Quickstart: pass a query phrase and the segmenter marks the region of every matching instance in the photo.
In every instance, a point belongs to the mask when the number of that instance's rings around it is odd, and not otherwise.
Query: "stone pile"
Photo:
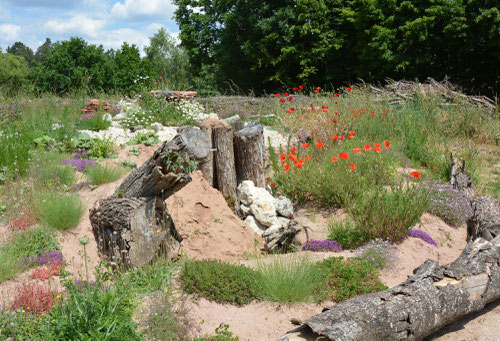
[[[254,231],[265,239],[266,245],[266,249],[271,250],[277,247],[281,247],[291,243],[296,233],[302,229],[292,220],[293,214],[293,206],[291,201],[287,198],[283,196],[275,198],[265,188],[255,187],[253,182],[249,180],[244,180],[238,187],[238,198],[240,203],[239,210],[239,214],[244,218],[244,222],[248,224]]]

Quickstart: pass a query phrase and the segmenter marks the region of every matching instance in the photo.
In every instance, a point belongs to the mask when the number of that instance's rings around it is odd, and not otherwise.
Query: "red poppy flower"
[[[381,149],[378,147],[377,147],[372,150],[378,153],[381,153]]]
[[[364,150],[367,151],[368,151],[372,148],[371,147],[369,144],[365,144],[364,146]]]
[[[333,121],[334,125],[335,124],[338,122],[335,118]]]
[[[353,148],[353,152],[355,153],[359,153],[362,152],[361,148],[355,147],[357,148]]]
[[[299,89],[296,87],[295,87],[291,90],[296,91]]]
[[[351,156],[347,153],[343,152],[339,154],[339,157],[345,160],[349,158]]]
[[[284,94],[285,97],[289,95],[288,91],[287,93],[286,91]]]
[[[303,90],[304,89],[302,85],[299,85],[300,90]]]
[[[349,87],[345,90],[349,91],[352,91],[352,87]]]
[[[410,177],[417,179],[420,178],[420,173],[416,171],[411,172],[410,175],[409,173]]]
[[[278,97],[281,95],[278,93],[277,93],[273,96]]]
[[[335,97],[339,97],[339,93],[335,93],[334,95]]]
[[[281,163],[284,164],[286,163],[286,160],[281,160]]]
[[[311,156],[307,155],[306,154],[306,159],[309,160],[311,160]]]
[[[331,139],[336,140],[339,138],[337,135],[335,135],[331,137]]]
[[[336,104],[338,104],[338,101],[333,102]]]
[[[289,108],[287,111],[287,113],[294,113],[292,112],[296,109],[292,108]]]
[[[291,96],[287,98],[288,101],[292,101],[293,100],[293,96]]]
[[[291,150],[291,152],[296,152],[297,150],[297,149],[293,147],[289,150]]]
[[[395,121],[395,118],[390,119],[393,121]]]
[[[319,93],[319,90],[315,90],[314,92],[315,94]]]
[[[356,113],[354,116],[355,118],[358,117],[359,113]]]
[[[297,169],[301,169],[302,167],[302,163],[298,162],[297,164],[296,162],[296,167]]]
[[[347,133],[350,135],[354,135],[355,133],[356,132],[352,130]]]
[[[335,115],[338,115],[338,110],[335,110]]]
[[[337,162],[338,160],[338,158],[336,157],[332,157],[331,160],[333,162]]]
[[[324,145],[322,142],[319,141],[315,143],[315,144],[317,148],[321,148],[325,146]]]
[[[390,142],[386,141],[383,142],[386,148],[388,148],[390,146]]]
[[[316,90],[319,91],[322,89],[320,87],[316,87]]]
[[[373,143],[374,147],[379,147],[382,145],[379,143]]]
[[[323,113],[324,112],[327,112],[328,110],[328,108],[322,108]]]
[[[156,85],[159,83],[155,82],[155,86]]]
[[[292,153],[288,154],[288,156],[290,160],[295,161],[297,160],[297,155]]]
[[[356,166],[352,163],[351,162],[350,166],[352,170],[356,170]]]
[[[273,188],[274,188],[277,186],[273,183],[272,182],[270,186]]]
[[[302,158],[298,160],[298,162],[303,163],[305,163],[305,159]]]
[[[306,143],[304,143],[303,142],[302,147],[305,149],[309,148],[310,144]]]
[[[285,165],[283,169],[284,169],[284,171],[288,172],[290,170],[290,166],[288,165],[289,164]]]
[[[265,180],[268,181],[271,179],[268,177],[267,176]]]
[[[332,96],[328,98],[331,100],[334,98]]]
[[[339,136],[339,139],[342,140],[344,139],[344,136]]]
[[[389,112],[389,109],[387,109],[386,112]]]
[[[280,102],[284,103],[285,102],[285,98],[280,98]]]
[[[354,136],[350,135],[346,137],[348,138],[347,139],[351,140],[354,138],[352,137]]]
[[[286,154],[281,154],[279,158],[281,159],[279,160],[285,160],[286,158]]]

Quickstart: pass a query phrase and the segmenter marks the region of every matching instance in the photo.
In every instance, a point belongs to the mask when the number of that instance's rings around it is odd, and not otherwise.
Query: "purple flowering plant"
[[[309,250],[315,252],[338,252],[342,251],[342,249],[340,245],[335,241],[325,240],[311,240],[302,245],[302,250]]]
[[[86,168],[90,168],[96,166],[96,164],[93,160],[85,159],[65,159],[63,162],[64,166],[65,165],[69,164],[78,170],[78,171],[83,172]]]
[[[458,226],[466,222],[473,214],[471,206],[469,202],[458,190],[453,188],[451,184],[443,184],[436,182],[429,182],[431,181],[422,183],[424,189],[428,192],[429,204],[428,212],[437,216],[444,220],[448,224],[452,226]]]
[[[436,241],[434,241],[432,237],[426,233],[420,230],[413,230],[413,229],[408,232],[407,237],[410,237],[422,239],[424,241],[436,247],[438,247],[438,245]]]

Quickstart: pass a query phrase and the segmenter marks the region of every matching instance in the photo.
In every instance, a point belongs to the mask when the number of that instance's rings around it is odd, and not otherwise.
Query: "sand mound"
[[[245,251],[252,252],[257,248],[262,248],[262,238],[255,233],[252,229],[238,218],[228,206],[224,198],[220,192],[209,185],[203,177],[201,171],[191,172],[192,182],[167,199],[166,203],[176,227],[183,239],[181,243],[181,252],[189,258],[204,259],[219,259],[225,261],[234,261],[244,258]]]

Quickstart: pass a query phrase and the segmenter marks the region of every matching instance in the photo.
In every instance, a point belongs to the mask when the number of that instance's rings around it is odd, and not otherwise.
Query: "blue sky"
[[[49,37],[53,42],[68,39],[73,36],[83,37],[89,43],[102,45],[106,48],[118,48],[125,42],[136,45],[141,49],[149,43],[149,38],[162,27],[174,35],[178,32],[178,28],[173,18],[175,7],[170,0],[85,0],[81,1],[73,0],[0,0],[0,46],[3,52],[16,41],[21,41],[34,50]]]

